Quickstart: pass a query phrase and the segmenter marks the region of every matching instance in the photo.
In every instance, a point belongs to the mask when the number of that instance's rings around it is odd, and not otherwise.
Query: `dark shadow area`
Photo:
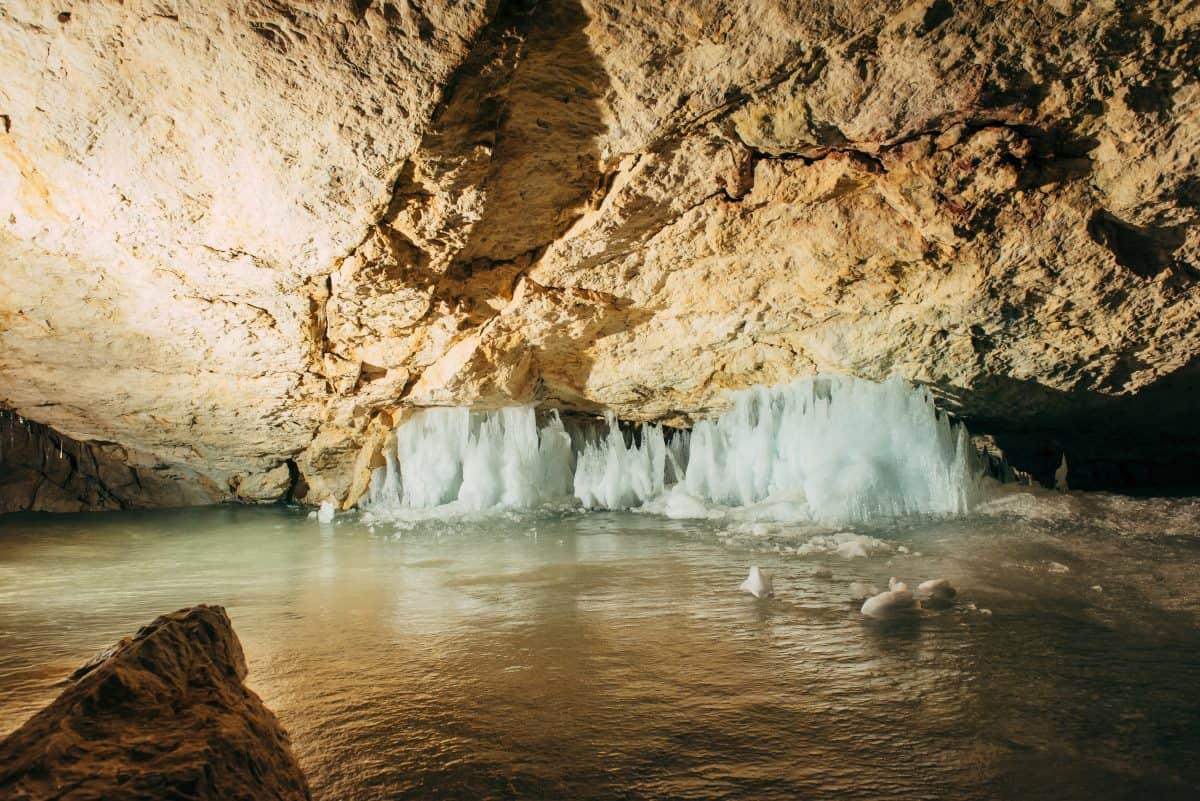
[[[452,179],[454,185],[483,194],[484,202],[480,219],[447,219],[447,226],[467,228],[466,241],[454,256],[454,277],[460,278],[495,264],[533,255],[563,233],[582,211],[603,179],[597,138],[606,130],[601,103],[610,82],[585,33],[589,18],[578,0],[510,0],[498,3],[491,21],[478,36],[470,54],[449,80],[420,152],[428,167]],[[392,205],[384,219],[394,219],[401,207],[428,201],[426,189],[412,177],[410,164],[398,181]]]
[[[998,625],[1005,633],[970,637],[962,658],[976,678],[963,700],[978,742],[988,744],[985,770],[990,774],[990,797],[1011,799],[1060,798],[1150,799],[1193,799],[1200,775],[1194,754],[1196,724],[1200,721],[1200,696],[1187,685],[1200,650],[1189,615],[1159,610],[1165,624],[1158,631],[1102,624],[1090,616],[1088,608],[1020,608],[1021,624],[1012,625],[1017,614],[1012,607]],[[1010,671],[1017,660],[1023,661],[1022,681],[1014,682]]]
[[[1185,226],[1157,227],[1137,226],[1121,220],[1101,209],[1093,214],[1088,225],[1088,234],[1094,242],[1110,250],[1119,264],[1140,276],[1153,277],[1171,266],[1174,260],[1174,252],[1183,245],[1185,238]]]
[[[21,417],[10,410],[0,408],[0,513],[31,511],[70,512],[173,506],[178,507],[211,503],[221,498],[223,494],[210,480],[184,467],[164,464],[150,469],[129,465],[127,451],[116,443],[74,440],[47,426]]]
[[[1200,484],[1200,360],[1196,359],[1133,396],[1112,397],[1093,392],[1063,392],[1031,381],[995,376],[972,388],[973,393],[989,398],[989,403],[1011,403],[1011,413],[1001,416],[967,414],[963,417],[973,434],[991,434],[1012,466],[1027,472],[1046,486],[1054,485],[1054,473],[1065,453],[1068,464],[1068,483],[1072,489],[1195,493]]]
[[[496,318],[495,296],[512,296],[530,265],[611,187],[612,173],[603,166],[598,141],[607,131],[605,98],[612,84],[588,37],[589,15],[578,0],[503,0],[495,4],[491,20],[478,34],[470,52],[448,81],[417,156],[401,170],[382,224],[401,280],[433,284],[436,298],[466,312],[469,324],[483,327]],[[560,314],[564,334],[526,343],[538,399],[573,409],[596,410],[578,391],[592,367],[587,349],[594,340],[642,324],[652,313],[632,308],[627,298],[540,286],[526,282],[526,298]],[[408,225],[432,215],[442,215],[438,222],[439,239],[428,254],[390,226],[402,217]],[[509,336],[508,353],[519,339],[500,320],[490,334]],[[470,215],[443,207],[469,195]]]

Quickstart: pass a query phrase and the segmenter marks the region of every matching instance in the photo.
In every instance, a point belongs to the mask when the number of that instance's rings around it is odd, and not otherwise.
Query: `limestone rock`
[[[377,421],[418,405],[528,402],[682,424],[722,407],[725,390],[825,371],[878,379],[897,372],[928,385],[979,434],[991,435],[1012,467],[1047,482],[1065,451],[1075,488],[1199,480],[1200,427],[1192,411],[1200,377],[1200,51],[1200,9],[1182,0],[1124,4],[1031,0],[1003,3],[688,0],[658,5],[621,0],[483,2],[151,3],[99,0],[74,9],[66,22],[41,1],[11,0],[0,11],[0,258],[0,403],[81,442],[108,442],[180,476],[198,475],[222,497],[268,500],[282,485],[281,464],[296,464],[296,498],[354,503],[381,442]]]
[[[285,497],[291,488],[293,481],[291,470],[288,464],[284,463],[263,472],[252,474],[239,480],[236,489],[237,497],[241,500],[249,502],[270,502],[277,501]]]
[[[202,473],[181,465],[164,465],[150,455],[133,452],[113,443],[75,441],[46,427],[0,410],[0,512],[33,511],[64,512],[203,505],[227,499],[229,495]],[[275,498],[288,491],[286,484]]]
[[[102,799],[122,800],[175,798],[210,799],[310,799],[308,785],[291,752],[287,736],[274,716],[243,683],[247,672],[242,649],[223,607],[201,605],[163,616],[117,644],[74,673],[62,695],[0,743],[0,796],[25,801]]]

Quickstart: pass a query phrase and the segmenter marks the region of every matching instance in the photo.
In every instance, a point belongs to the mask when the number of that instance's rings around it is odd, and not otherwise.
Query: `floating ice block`
[[[877,619],[885,619],[908,613],[912,610],[914,603],[913,594],[906,589],[897,589],[880,593],[866,600],[861,609],[863,615]]]
[[[760,570],[759,566],[752,566],[747,577],[740,585],[741,590],[761,599],[774,597],[772,575]]]

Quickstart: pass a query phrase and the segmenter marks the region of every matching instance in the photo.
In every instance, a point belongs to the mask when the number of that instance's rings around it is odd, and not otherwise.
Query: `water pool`
[[[318,799],[559,798],[917,799],[1195,798],[1200,786],[1199,501],[1012,492],[970,517],[853,529],[866,555],[848,559],[834,531],[780,523],[686,522],[633,513],[536,512],[370,525],[356,512],[319,525],[299,509],[226,507],[169,512],[7,517],[0,521],[0,735],[13,730],[59,692],[55,684],[94,653],[163,612],[201,602],[226,605],[248,656],[250,685],[281,718]],[[886,582],[893,575],[912,582],[946,576],[960,589],[955,606],[881,624],[864,618],[848,594],[850,581]],[[751,563],[774,571],[776,598],[760,601],[737,590]]]

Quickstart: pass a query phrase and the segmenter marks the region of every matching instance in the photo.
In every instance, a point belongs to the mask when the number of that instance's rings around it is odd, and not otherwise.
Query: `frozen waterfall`
[[[716,419],[701,421],[693,429],[683,488],[690,496],[730,507],[776,501],[804,503],[815,519],[839,521],[924,513],[943,514],[965,513],[974,504],[978,481],[974,455],[965,426],[953,426],[945,415],[938,414],[928,391],[894,378],[880,384],[848,378],[816,378],[777,388],[758,387],[735,393],[733,408]]]
[[[903,515],[964,513],[974,505],[981,482],[967,431],[938,413],[928,392],[896,377],[880,384],[844,377],[817,377],[774,388],[757,387],[731,394],[732,407],[722,415],[698,422],[690,433],[657,426],[623,427],[609,414],[604,422],[564,420],[555,412],[541,414],[531,405],[482,412],[459,408],[420,409],[396,429],[394,446],[385,453],[387,466],[376,469],[366,507],[379,513],[444,507],[449,512],[474,512],[497,508],[526,508],[565,501],[591,509],[644,509],[678,517],[719,516],[732,509],[788,507],[800,517],[823,522],[846,522]]]
[[[395,448],[385,451],[386,467],[376,469],[372,479],[368,505],[373,508],[428,508],[453,504],[462,511],[478,511],[496,507],[527,508],[570,496],[574,461],[571,439],[555,412],[539,430],[533,406],[519,406],[491,412],[473,412],[465,408],[432,408],[419,411],[397,428]]]

